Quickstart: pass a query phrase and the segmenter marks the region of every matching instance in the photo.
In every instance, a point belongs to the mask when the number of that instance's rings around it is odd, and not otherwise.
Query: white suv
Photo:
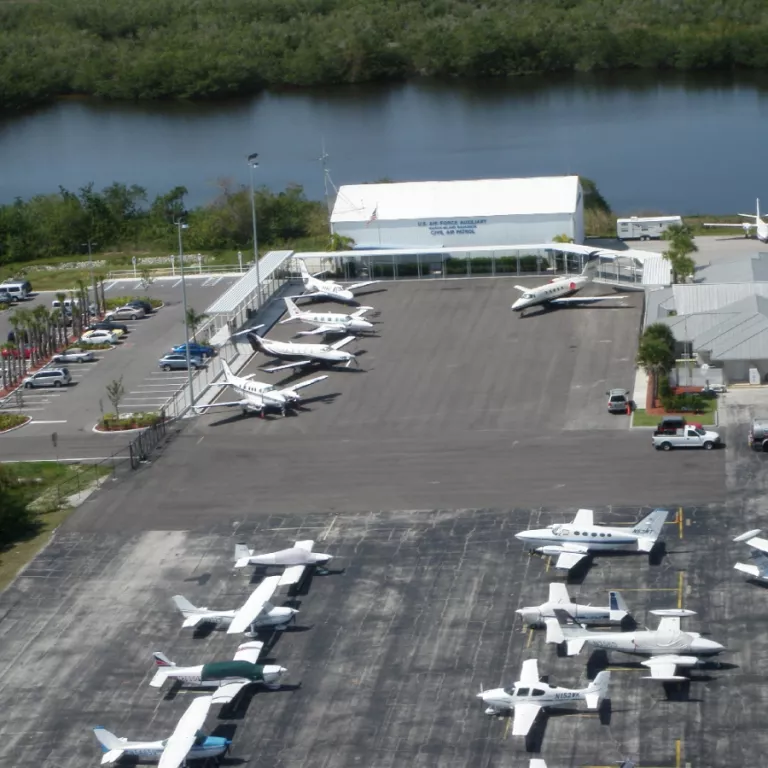
[[[44,369],[28,376],[24,381],[24,388],[33,388],[49,386],[60,387],[71,383],[71,376],[67,368],[56,368],[54,369]]]

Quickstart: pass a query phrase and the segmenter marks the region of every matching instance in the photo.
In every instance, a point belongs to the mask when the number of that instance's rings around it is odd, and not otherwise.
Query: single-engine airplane
[[[317,276],[324,274],[323,272],[314,275],[310,274],[303,259],[298,259],[302,279],[306,291],[301,298],[325,298],[346,303],[354,302],[354,291],[366,286],[378,283],[377,280],[355,283],[345,287],[341,284],[330,281],[320,281]]]
[[[549,585],[549,600],[539,606],[527,607],[515,610],[528,626],[545,626],[544,622],[545,618],[555,618],[554,609],[559,608],[568,612],[579,622],[586,625],[599,625],[620,624],[629,613],[626,603],[618,591],[609,591],[609,604],[605,606],[582,605],[571,602],[566,585],[558,582],[554,582]]]
[[[305,568],[323,565],[332,559],[331,555],[312,551],[315,543],[312,539],[303,541],[297,541],[293,547],[271,553],[259,554],[248,548],[246,544],[242,543],[235,544],[235,568],[243,568],[249,565],[272,566],[284,566],[285,570],[281,576],[269,577],[279,580],[278,586],[290,586],[299,583],[303,577]]]
[[[759,199],[756,199],[756,214],[749,214],[739,213],[738,215],[747,219],[752,219],[755,221],[739,223],[704,223],[703,226],[707,228],[739,228],[743,230],[746,237],[750,237],[753,229],[755,230],[755,237],[762,242],[768,242],[768,224],[761,218]]]
[[[361,333],[373,330],[374,325],[362,316],[373,307],[361,307],[352,314],[329,312],[310,312],[299,309],[291,298],[285,296],[284,300],[288,310],[289,317],[280,321],[280,324],[299,322],[314,326],[313,330],[300,331],[294,335],[301,336],[332,334],[350,334]]]

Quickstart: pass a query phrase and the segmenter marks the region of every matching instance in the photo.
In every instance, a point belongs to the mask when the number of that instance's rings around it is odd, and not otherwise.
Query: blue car
[[[212,357],[217,353],[213,346],[199,344],[194,342],[189,344],[189,351],[191,356],[201,357],[203,358]],[[186,354],[186,343],[173,348],[171,352],[179,354]]]

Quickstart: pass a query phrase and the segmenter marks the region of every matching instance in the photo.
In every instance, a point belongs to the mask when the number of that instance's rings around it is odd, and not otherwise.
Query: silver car
[[[161,369],[166,371],[175,370],[187,370],[187,359],[186,354],[175,353],[171,353],[166,355],[157,362]],[[194,356],[190,356],[189,364],[193,369],[197,370],[205,367],[205,363],[201,357]]]
[[[140,307],[130,306],[124,306],[110,311],[106,313],[105,318],[107,320],[119,320],[124,319],[137,320],[145,317],[146,313],[144,309]]]
[[[60,363],[70,363],[74,362],[81,363],[94,361],[96,358],[94,352],[91,350],[86,350],[78,348],[70,348],[53,356],[52,361]]]
[[[32,388],[52,386],[57,388],[71,383],[71,376],[67,368],[61,368],[59,369],[44,369],[28,376],[24,381],[24,388]]]

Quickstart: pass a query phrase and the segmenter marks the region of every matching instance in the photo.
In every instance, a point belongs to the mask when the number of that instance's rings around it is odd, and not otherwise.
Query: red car
[[[10,348],[4,347],[2,350],[2,358],[8,358],[13,357],[17,359],[21,358],[21,353],[20,349],[16,348]],[[24,358],[28,360],[31,358],[34,348],[25,345],[24,352]]]

